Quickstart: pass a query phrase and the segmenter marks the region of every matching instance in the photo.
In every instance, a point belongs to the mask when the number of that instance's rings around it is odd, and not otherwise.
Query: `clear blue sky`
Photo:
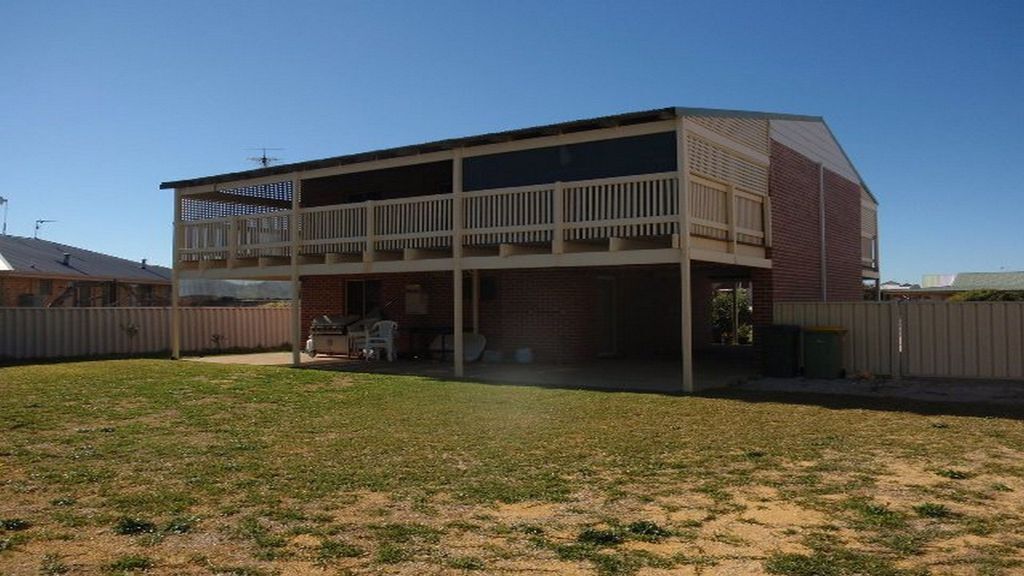
[[[289,162],[532,125],[665,106],[733,108],[824,115],[881,203],[883,277],[916,282],[927,272],[1024,269],[1024,1],[951,2],[564,2],[546,1],[387,2],[179,1],[69,2],[0,0],[0,195],[9,198],[9,233],[31,236],[35,218],[60,220],[43,228],[42,237],[130,258],[170,264],[172,193],[157,188],[162,181],[247,169],[255,146],[281,147],[273,154]]]

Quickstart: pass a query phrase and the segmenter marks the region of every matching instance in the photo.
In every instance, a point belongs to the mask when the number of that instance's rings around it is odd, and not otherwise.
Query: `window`
[[[53,292],[53,280],[44,279],[39,281],[38,287],[38,291],[39,295],[44,296],[51,296]]]
[[[380,297],[380,281],[376,280],[350,280],[346,282],[345,299],[345,314],[365,316],[375,310],[379,311],[381,306]]]
[[[676,167],[675,132],[666,132],[647,135],[604,140],[471,157],[463,161],[465,191],[549,183],[559,181],[563,182],[674,171]]]

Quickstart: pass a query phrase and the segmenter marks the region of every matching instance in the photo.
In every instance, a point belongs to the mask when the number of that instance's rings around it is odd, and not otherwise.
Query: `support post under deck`
[[[452,216],[453,296],[453,324],[454,346],[453,355],[454,373],[456,377],[464,377],[464,342],[463,325],[464,321],[463,308],[462,256],[463,230],[464,225],[463,212],[462,149],[455,149],[452,164],[453,183]]]
[[[174,198],[174,213],[172,259],[171,310],[171,359],[181,359],[181,320],[179,296],[180,290],[180,277],[182,234],[181,222],[182,214],[182,193],[176,188]]]
[[[694,392],[692,357],[692,315],[689,206],[688,202],[689,172],[687,162],[688,157],[686,132],[687,128],[686,121],[680,117],[676,122],[677,154],[676,158],[679,230],[681,321],[681,381],[683,392]]]
[[[300,217],[299,210],[301,203],[301,178],[295,177],[292,181],[292,211],[290,225],[291,284],[292,296],[291,304],[292,360],[292,367],[298,367],[301,363],[301,352],[303,347],[302,336],[301,311],[301,283],[299,273],[299,250],[301,242],[299,221]]]

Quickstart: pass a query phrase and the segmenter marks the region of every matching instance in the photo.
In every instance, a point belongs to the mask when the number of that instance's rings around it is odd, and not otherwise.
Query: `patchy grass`
[[[1013,574],[1024,563],[1024,419],[1021,414],[985,415],[942,413],[912,405],[874,409],[862,403],[779,396],[680,397],[441,382],[424,378],[335,374],[321,371],[139,360],[0,367],[0,573],[225,574],[256,576],[290,573],[508,574],[530,572],[630,575],[651,571],[898,576],[933,573]]]
[[[154,562],[149,558],[145,556],[135,555],[127,555],[116,558],[108,567],[108,572],[115,575],[130,574],[137,572],[145,572],[154,566]]]

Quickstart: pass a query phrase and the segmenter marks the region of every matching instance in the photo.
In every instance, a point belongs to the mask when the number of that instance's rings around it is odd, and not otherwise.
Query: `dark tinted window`
[[[529,185],[560,181],[572,181],[672,171],[676,170],[676,149],[674,132],[581,143],[466,158],[463,162],[464,181],[463,186],[466,191]]]

